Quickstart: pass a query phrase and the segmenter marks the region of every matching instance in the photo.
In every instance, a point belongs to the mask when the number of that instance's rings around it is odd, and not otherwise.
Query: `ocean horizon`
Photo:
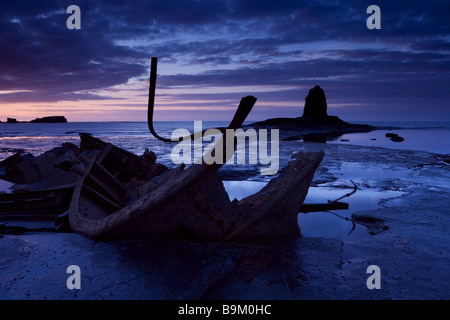
[[[153,137],[148,128],[147,122],[70,122],[49,124],[35,123],[0,124],[0,161],[10,156],[20,150],[37,156],[65,142],[70,142],[79,145],[79,132],[85,132],[132,152],[140,155],[147,149],[152,150],[163,163],[171,160],[169,156],[173,144],[162,142]],[[450,154],[450,121],[359,121],[350,123],[368,124],[378,127],[391,127],[396,129],[389,130],[385,129],[372,131],[367,133],[352,133],[341,136],[328,143],[338,143],[380,147],[392,149],[427,151],[433,153]],[[181,128],[194,132],[194,121],[157,121],[153,124],[158,135],[169,138],[174,130]],[[229,121],[202,121],[203,129],[227,126]],[[383,137],[386,132],[398,132],[405,140],[401,142],[393,142]],[[244,124],[251,124],[255,121],[248,121]],[[280,140],[280,148],[283,148],[283,142]]]

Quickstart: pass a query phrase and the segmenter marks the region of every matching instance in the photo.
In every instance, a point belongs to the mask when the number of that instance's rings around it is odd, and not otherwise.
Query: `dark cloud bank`
[[[0,2],[0,92],[0,102],[54,102],[64,100],[105,99],[109,97],[95,95],[96,90],[124,83],[134,77],[147,78],[150,56],[158,56],[160,60],[160,76],[157,84],[162,88],[187,85],[208,87],[253,86],[274,86],[280,89],[255,94],[260,100],[270,103],[297,101],[301,107],[308,88],[319,83],[326,91],[329,103],[343,105],[344,110],[363,116],[396,120],[449,118],[450,80],[450,25],[448,18],[450,3],[445,1],[378,1],[382,14],[382,30],[367,30],[365,23],[367,18],[366,9],[372,3],[365,1],[347,1],[343,4],[332,1],[243,1],[235,0],[213,1],[160,0],[144,1],[8,1]],[[72,4],[80,6],[82,13],[82,30],[67,30],[65,9]],[[184,94],[172,98],[187,99],[234,100],[243,93],[205,94]],[[180,71],[163,72],[165,65],[180,65]]]

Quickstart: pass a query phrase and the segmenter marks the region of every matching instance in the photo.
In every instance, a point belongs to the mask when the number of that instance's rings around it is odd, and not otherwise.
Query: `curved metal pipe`
[[[174,140],[162,137],[158,135],[154,129],[153,123],[153,119],[154,105],[156,84],[157,72],[157,58],[153,56],[151,60],[150,77],[149,93],[148,104],[148,110],[147,117],[148,127],[153,136],[158,139],[165,142],[180,142],[183,138],[174,139]],[[224,133],[226,129],[236,129],[241,127],[241,126],[252,109],[257,99],[251,95],[246,97],[242,98],[238,107],[232,120],[227,128],[216,128]],[[191,135],[191,139],[193,137],[195,133]]]
[[[153,56],[151,60],[150,77],[149,93],[148,102],[148,108],[147,117],[148,127],[153,136],[158,139],[165,142],[177,142],[181,139],[173,140],[159,136],[154,129],[153,122],[154,103],[155,97],[156,82],[157,74],[157,58]]]

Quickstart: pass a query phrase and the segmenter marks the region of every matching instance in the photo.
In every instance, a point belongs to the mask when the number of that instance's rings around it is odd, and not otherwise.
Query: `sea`
[[[96,137],[129,151],[140,155],[147,149],[152,150],[158,156],[158,160],[167,165],[171,165],[169,155],[173,145],[158,140],[150,133],[147,122],[70,122],[66,123],[44,124],[40,123],[20,123],[12,124],[0,123],[0,161],[10,156],[20,150],[36,156],[65,142],[79,144],[79,133],[82,132],[91,134]],[[358,123],[372,125],[378,127],[391,128],[364,133],[356,133],[346,134],[326,143],[338,143],[381,147],[394,149],[419,150],[442,154],[450,154],[450,121],[420,122],[410,122],[388,121],[380,122],[368,121]],[[162,137],[170,138],[172,133],[177,129],[184,129],[194,132],[194,122],[175,121],[175,122],[154,122],[155,131]],[[202,125],[203,129],[227,126],[228,122],[218,121],[203,121]],[[389,132],[396,133],[405,139],[401,142],[394,142],[384,136]]]
[[[157,161],[166,165],[170,168],[177,166],[172,163],[170,156],[174,144],[163,142],[153,137],[149,130],[147,122],[71,122],[48,124],[26,123],[7,124],[0,122],[0,162],[19,151],[30,153],[37,156],[68,141],[79,146],[79,132],[87,133],[138,155],[142,155],[147,148],[157,155]],[[357,123],[371,125],[384,128],[366,133],[352,133],[341,136],[326,143],[334,143],[381,147],[391,149],[414,150],[450,155],[450,121],[420,122],[395,122],[391,121],[379,122],[368,121]],[[363,210],[376,209],[382,199],[402,196],[400,194],[370,190],[356,192],[355,196],[347,199],[351,206],[351,210],[340,212],[338,216],[328,214],[299,216],[299,224],[304,236],[324,236],[342,239],[363,237],[367,232],[363,227],[359,226],[355,229],[348,219],[355,210]],[[266,185],[268,181],[225,181],[224,185],[231,199],[240,199],[259,191]],[[158,122],[154,123],[155,131],[162,137],[170,138],[172,133],[177,129],[184,129],[194,133],[194,122]],[[334,192],[337,198],[341,191],[327,188],[311,187],[305,202],[316,202],[325,201],[324,195],[328,196]],[[203,129],[221,127],[226,127],[229,123],[220,121],[203,121]],[[395,133],[405,139],[401,142],[395,142],[386,137],[386,133]],[[1,167],[0,169],[0,192],[7,192],[11,184],[1,180]],[[280,140],[280,149],[284,145]]]

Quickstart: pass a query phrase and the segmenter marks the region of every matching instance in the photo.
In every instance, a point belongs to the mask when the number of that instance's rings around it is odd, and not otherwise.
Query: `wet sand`
[[[0,240],[0,299],[250,299],[450,299],[449,267],[450,257],[448,247],[450,236],[450,167],[441,156],[425,152],[345,145],[289,142],[286,150],[325,151],[325,157],[314,178],[313,187],[325,190],[336,187],[347,193],[351,178],[361,190],[400,192],[394,198],[382,200],[377,209],[353,212],[351,217],[368,232],[356,238],[336,238],[324,235],[320,237],[306,236],[297,240],[248,243],[216,243],[202,244],[185,241],[156,241],[144,240],[94,241],[73,233],[30,232],[20,235],[5,234]],[[369,290],[365,283],[369,276],[366,272],[369,265],[378,265],[381,272],[381,289]],[[66,271],[69,265],[79,265],[81,272],[81,289],[67,289],[66,282],[69,276]],[[289,152],[280,150],[281,166],[288,160]]]

